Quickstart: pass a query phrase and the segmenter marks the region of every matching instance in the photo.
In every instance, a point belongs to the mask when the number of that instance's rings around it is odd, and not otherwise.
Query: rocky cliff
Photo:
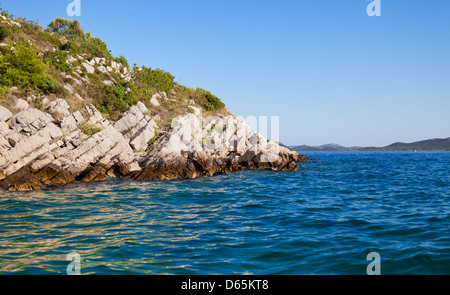
[[[11,191],[24,191],[38,189],[48,185],[61,185],[76,181],[87,182],[105,180],[109,177],[127,177],[141,181],[156,180],[170,180],[203,177],[244,169],[267,169],[281,171],[295,171],[299,168],[295,162],[307,160],[307,158],[267,140],[259,134],[251,130],[246,122],[239,121],[233,116],[213,117],[203,118],[199,108],[192,106],[193,113],[189,112],[174,119],[170,128],[160,133],[156,140],[152,141],[159,129],[158,119],[148,117],[148,108],[141,102],[130,108],[117,122],[110,122],[92,105],[85,106],[80,111],[70,112],[69,107],[63,99],[58,99],[50,108],[53,114],[33,108],[27,108],[14,115],[6,108],[0,106],[0,186]]]
[[[296,162],[307,159],[299,154],[266,139],[250,129],[249,125],[228,112],[221,100],[210,92],[200,88],[195,89],[180,85],[174,81],[174,76],[164,70],[133,66],[131,70],[125,57],[113,57],[104,42],[85,33],[77,21],[57,19],[45,30],[35,22],[12,16],[2,10],[0,19],[0,187],[12,191],[22,191],[38,189],[51,185],[61,185],[77,181],[86,182],[105,180],[110,177],[126,177],[141,181],[185,179],[211,176],[247,168],[292,171],[299,169]]]

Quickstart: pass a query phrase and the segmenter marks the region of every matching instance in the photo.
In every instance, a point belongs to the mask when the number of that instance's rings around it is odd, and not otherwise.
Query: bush
[[[136,79],[141,85],[145,85],[149,86],[153,88],[157,91],[164,91],[167,95],[173,88],[175,83],[174,82],[175,77],[168,72],[159,69],[153,70],[144,66],[141,71],[138,71],[135,73]]]
[[[97,57],[110,58],[111,56],[110,52],[107,47],[107,46],[101,39],[92,37],[90,38],[89,38],[81,44],[81,48],[85,53],[89,54],[93,57]]]
[[[10,93],[10,87],[6,86],[0,86],[0,99],[4,97],[6,94]]]
[[[75,54],[77,54],[81,53],[81,49],[76,43],[72,41],[68,41],[67,43],[63,44],[60,46],[60,50],[67,51],[69,51]]]
[[[23,89],[38,87],[43,82],[47,68],[46,64],[38,57],[35,45],[31,45],[28,41],[21,41],[14,46],[14,50],[10,49],[6,50],[3,56],[0,56],[0,68],[5,69],[4,74],[0,75],[0,84],[8,86],[16,86]]]
[[[50,75],[46,75],[41,84],[39,87],[45,94],[54,93],[58,91],[60,87],[58,81],[57,81]]]
[[[95,134],[103,130],[105,128],[98,126],[92,124],[84,123],[79,126],[79,128],[83,133],[89,137],[90,137]]]
[[[208,110],[217,110],[221,108],[225,107],[225,104],[217,97],[210,92],[200,88],[196,88],[196,95],[198,96],[198,100],[203,107]]]
[[[113,60],[116,62],[121,64],[125,67],[129,68],[129,65],[127,59],[123,56],[119,56],[121,57],[115,57]]]
[[[42,32],[45,39],[50,43],[57,46],[59,49],[62,45],[62,42],[56,37],[47,32]]]
[[[0,26],[0,42],[4,41],[9,35],[9,30],[2,26]]]
[[[44,55],[44,59],[46,62],[48,64],[55,67],[60,70],[68,74],[72,73],[73,72],[73,68],[70,64],[66,62],[67,56],[68,58],[68,53],[64,51],[56,51],[54,52],[50,51],[46,51]]]
[[[126,82],[116,84],[109,86],[105,86],[104,92],[105,94],[101,96],[101,98],[94,103],[95,107],[101,112],[111,115],[117,115],[117,112],[123,112],[127,110],[131,105],[136,105],[138,101],[133,94],[133,90],[135,90],[135,86],[130,83]],[[131,91],[126,91],[127,87],[131,89]]]

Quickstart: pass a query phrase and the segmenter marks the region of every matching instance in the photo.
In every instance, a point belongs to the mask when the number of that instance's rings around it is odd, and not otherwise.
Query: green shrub
[[[0,98],[3,98],[6,94],[10,93],[10,87],[6,86],[0,86]]]
[[[38,57],[35,45],[31,45],[28,41],[21,41],[14,46],[14,50],[10,49],[6,50],[3,56],[0,56],[0,68],[6,69],[4,74],[0,75],[0,84],[8,86],[16,86],[23,89],[34,88],[40,85],[44,79],[47,68],[46,64]]]
[[[62,45],[62,42],[56,37],[47,32],[42,32],[45,39],[50,43],[58,47],[59,49]]]
[[[50,75],[45,75],[45,77],[39,87],[45,94],[54,93],[58,91],[60,87],[60,86],[57,80]]]
[[[134,95],[135,86],[128,82],[124,82],[118,83],[110,86],[105,86],[104,93],[94,104],[99,111],[103,113],[115,116],[118,116],[118,112],[123,112],[127,110],[131,105],[137,105],[138,99]],[[127,87],[131,89],[131,91],[126,91]]]
[[[129,68],[129,65],[127,59],[123,56],[119,56],[121,57],[116,57],[113,59],[114,61],[119,63],[123,65],[125,67]]]
[[[172,90],[175,84],[174,81],[175,77],[168,72],[159,69],[153,70],[144,66],[141,71],[138,71],[135,73],[136,79],[141,85],[145,85],[149,86],[153,88],[157,91],[164,91],[167,95]]]
[[[97,57],[110,58],[111,56],[110,52],[107,47],[107,46],[101,39],[92,37],[85,40],[87,41],[82,42],[80,46],[82,50],[86,53],[91,55],[93,57]]]
[[[95,134],[103,130],[105,128],[91,124],[84,123],[79,126],[79,128],[83,133],[89,137],[90,137]]]
[[[0,26],[0,42],[4,41],[9,35],[9,30],[2,26]]]
[[[73,68],[70,64],[66,62],[67,56],[68,58],[68,53],[64,51],[56,51],[54,52],[50,51],[46,51],[44,55],[44,61],[48,64],[55,67],[60,70],[68,74],[72,73],[73,72]]]
[[[71,53],[77,54],[81,53],[81,48],[74,42],[69,40],[67,43],[61,45],[60,48],[61,50],[66,51],[73,52]]]
[[[198,100],[203,107],[208,110],[217,110],[221,108],[225,107],[225,104],[217,97],[210,92],[200,88],[197,88],[195,92],[198,98]]]

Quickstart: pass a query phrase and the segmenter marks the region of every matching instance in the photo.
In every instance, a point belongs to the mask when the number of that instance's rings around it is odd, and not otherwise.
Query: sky
[[[162,1],[144,0],[119,1],[113,0],[81,0],[81,16],[68,17],[66,9],[72,0],[0,0],[0,5],[12,14],[37,21],[46,27],[56,17],[78,19],[85,30],[106,42],[114,56],[124,55],[131,65],[135,64],[169,71],[180,84],[207,89],[222,99],[230,112],[245,118],[252,116],[268,116],[270,128],[271,116],[279,116],[280,141],[288,145],[318,145],[333,143],[349,146],[384,146],[398,141],[411,142],[425,139],[450,137],[450,0],[381,0],[381,15],[369,17],[366,11],[370,0],[295,0],[291,1],[247,0],[166,0]]]

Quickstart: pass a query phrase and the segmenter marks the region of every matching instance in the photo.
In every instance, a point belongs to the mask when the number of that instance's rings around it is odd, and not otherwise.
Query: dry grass
[[[19,112],[14,106],[16,105],[17,101],[16,95],[8,93],[4,97],[0,99],[0,104],[9,110],[14,114],[18,113]]]

